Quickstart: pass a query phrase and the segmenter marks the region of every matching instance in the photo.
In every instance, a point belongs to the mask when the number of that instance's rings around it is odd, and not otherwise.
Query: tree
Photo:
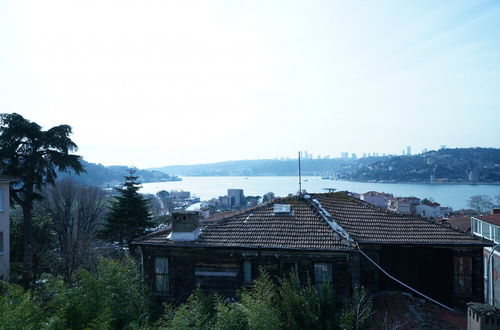
[[[480,213],[488,213],[494,206],[493,200],[490,196],[486,195],[475,195],[471,197],[470,197],[468,201],[468,206]]]
[[[121,247],[126,243],[130,248],[130,243],[135,239],[145,234],[146,229],[153,226],[150,213],[148,200],[138,193],[141,184],[137,181],[138,177],[134,175],[136,169],[129,169],[129,175],[125,177],[124,188],[114,188],[118,193],[111,202],[110,209],[103,230],[100,231],[99,236],[112,242],[118,242]]]
[[[94,251],[95,240],[98,227],[103,222],[107,204],[106,195],[105,191],[97,187],[89,186],[75,181],[71,178],[65,178],[56,182],[54,186],[46,187],[41,193],[44,199],[35,209],[39,209],[41,213],[51,218],[54,232],[57,240],[61,257],[63,271],[66,279],[69,279],[77,268],[83,266],[89,266],[97,261]]]
[[[78,174],[84,171],[81,161],[81,157],[69,153],[77,150],[77,146],[69,137],[72,131],[70,126],[66,125],[55,126],[46,131],[42,130],[41,126],[24,118],[18,114],[0,114],[0,173],[20,178],[18,182],[11,186],[11,198],[22,207],[23,213],[24,264],[23,281],[24,285],[30,285],[32,277],[33,251],[33,233],[32,222],[34,201],[42,197],[35,191],[48,184],[53,184],[57,176],[57,171],[73,170]]]

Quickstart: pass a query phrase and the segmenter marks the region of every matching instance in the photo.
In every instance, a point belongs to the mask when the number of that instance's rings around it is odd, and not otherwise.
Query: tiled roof
[[[450,224],[451,226],[460,230],[464,232],[471,232],[471,221],[470,217],[466,216],[462,216],[464,217],[455,217],[446,219],[446,222]]]
[[[175,242],[167,239],[170,229],[164,229],[148,235],[138,240],[137,244],[197,246],[210,247],[227,247],[272,248],[314,250],[355,250],[354,244],[340,237],[316,211],[303,199],[293,197],[280,199],[239,212],[227,214],[222,219],[218,214],[215,220],[209,219],[202,221],[202,233],[195,242]],[[273,204],[291,204],[292,214],[273,214]]]
[[[290,197],[279,199],[241,211],[219,215],[202,221],[202,234],[194,242],[182,242],[169,240],[170,227],[152,233],[136,241],[135,244],[179,246],[273,248],[327,250],[355,250],[355,244],[341,237],[326,220],[329,216],[347,231],[350,237],[356,242],[363,244],[417,244],[440,245],[490,245],[489,242],[462,232],[446,224],[437,223],[420,217],[400,214],[385,210],[341,192],[342,193],[312,194],[308,200],[297,197]],[[291,204],[292,214],[273,214],[273,204]],[[311,199],[317,199],[329,215],[322,214],[312,203]]]
[[[473,216],[473,217],[488,223],[495,225],[500,226],[500,214],[489,214],[487,215]]]
[[[361,243],[390,244],[418,244],[441,245],[469,245],[480,244],[489,245],[489,241],[481,240],[470,234],[464,233],[448,225],[425,219],[421,217],[397,213],[382,209],[363,201],[349,196],[343,193],[332,193],[328,194],[312,194],[313,198],[318,199],[325,209],[331,213],[333,219],[345,229],[356,242]]]

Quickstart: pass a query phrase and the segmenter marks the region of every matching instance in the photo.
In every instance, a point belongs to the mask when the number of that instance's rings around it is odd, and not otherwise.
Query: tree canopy
[[[145,234],[146,229],[153,226],[150,213],[148,200],[138,193],[141,184],[137,181],[138,177],[134,175],[136,169],[129,169],[129,175],[125,177],[123,188],[114,188],[118,193],[111,202],[110,208],[107,217],[107,221],[100,233],[101,238],[106,239],[112,242],[118,242],[121,246],[128,245],[135,239]]]
[[[19,179],[16,184],[11,186],[10,193],[11,198],[22,207],[23,215],[24,261],[24,282],[27,286],[31,281],[33,257],[33,249],[32,244],[33,240],[32,223],[33,201],[41,198],[37,191],[47,184],[53,184],[57,176],[57,171],[74,170],[77,174],[84,171],[81,162],[81,157],[70,153],[77,150],[77,146],[70,138],[72,131],[71,127],[67,125],[61,125],[53,127],[45,131],[36,123],[28,120],[16,113],[10,114],[0,114],[0,170],[1,174],[13,176]]]

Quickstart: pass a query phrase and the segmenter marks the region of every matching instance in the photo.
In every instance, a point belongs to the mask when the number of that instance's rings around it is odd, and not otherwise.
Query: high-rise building
[[[407,155],[410,156],[411,154],[411,146],[407,146]]]
[[[349,156],[348,152],[342,152],[341,154],[341,158],[344,159],[348,159],[348,154]]]
[[[357,158],[357,157],[356,153],[352,153],[351,156],[352,159],[356,160]]]

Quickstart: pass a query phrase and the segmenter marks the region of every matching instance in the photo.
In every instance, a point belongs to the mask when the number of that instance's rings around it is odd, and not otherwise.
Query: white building
[[[9,279],[10,271],[10,244],[9,233],[10,229],[9,214],[9,184],[16,179],[5,175],[4,175],[0,175],[0,279],[7,280]]]
[[[387,207],[389,210],[403,214],[416,214],[416,207],[421,204],[420,203],[420,199],[415,197],[401,197],[397,198],[389,198],[387,205]]]
[[[483,255],[484,260],[485,288],[485,299],[487,303],[496,307],[500,307],[500,279],[497,274],[500,274],[500,248],[498,248],[492,253],[493,247],[485,247]],[[491,214],[471,217],[471,230],[473,234],[493,241],[495,245],[500,243],[500,209],[494,209]],[[488,258],[490,262],[488,266]]]
[[[423,204],[416,205],[416,214],[417,214],[423,217],[435,219],[433,218],[439,218],[443,216],[442,209],[439,203],[421,203]]]
[[[374,191],[370,191],[360,195],[360,199],[372,204],[378,206],[382,208],[387,209],[387,204],[389,199],[394,197],[393,196],[393,195],[378,192]]]

